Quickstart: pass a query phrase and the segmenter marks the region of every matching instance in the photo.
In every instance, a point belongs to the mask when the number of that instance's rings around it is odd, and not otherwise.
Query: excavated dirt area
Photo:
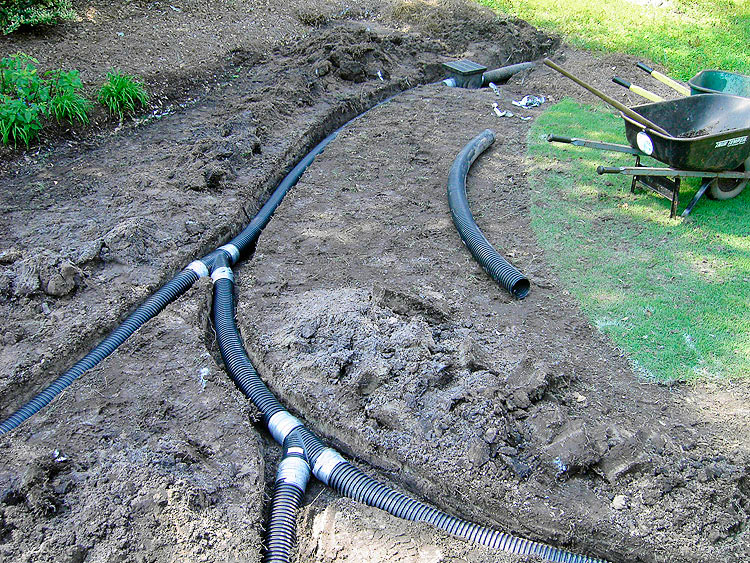
[[[636,80],[632,58],[595,55],[572,50],[521,21],[499,19],[473,3],[367,0],[341,2],[185,0],[180,2],[75,2],[80,20],[2,38],[3,52],[27,51],[48,67],[77,67],[91,85],[112,65],[143,76],[153,93],[149,117],[120,125],[99,112],[87,132],[51,129],[28,151],[3,150],[0,249],[0,415],[3,419],[75,362],[169,277],[243,228],[285,172],[327,133],[387,97],[402,92],[348,125],[304,174],[260,238],[253,259],[236,267],[239,326],[260,375],[295,414],[371,476],[454,514],[513,533],[617,562],[738,562],[750,560],[750,418],[747,387],[724,383],[663,387],[641,381],[624,355],[590,325],[550,267],[529,225],[528,195],[538,180],[527,171],[524,154],[529,125],[545,106],[525,111],[511,104],[526,94],[593,99],[543,66],[517,75],[496,93],[442,87],[440,62],[467,57],[492,68],[548,55],[610,93],[610,75]],[[269,494],[280,452],[223,370],[209,320],[211,284],[204,279],[39,414],[0,439],[0,560],[74,562],[260,561]],[[312,482],[299,515],[297,562],[519,561],[455,539],[426,525],[404,522]],[[488,239],[531,279],[531,294],[516,302],[476,265],[454,230],[445,196],[448,170],[461,148],[485,127],[495,130],[498,140],[473,166],[467,184],[472,211]],[[516,115],[498,119],[493,104]]]

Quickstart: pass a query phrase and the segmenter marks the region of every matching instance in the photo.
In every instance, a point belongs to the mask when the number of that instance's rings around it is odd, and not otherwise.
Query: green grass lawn
[[[634,0],[476,0],[500,12],[515,15],[542,29],[558,32],[575,45],[586,48],[627,53],[646,58],[665,65],[673,77],[686,80],[702,69],[714,68],[750,74],[750,0],[673,0],[660,7],[644,5]]]
[[[627,353],[637,371],[648,380],[663,381],[728,378],[750,380],[750,187],[731,201],[700,200],[689,221],[669,218],[669,201],[644,190],[631,195],[629,177],[596,175],[596,165],[632,165],[633,157],[546,142],[547,133],[625,143],[623,120],[608,108],[583,106],[567,99],[549,108],[533,125],[529,137],[532,201],[532,227],[566,288],[578,299],[589,320]],[[695,181],[681,190],[680,212],[698,188]]]

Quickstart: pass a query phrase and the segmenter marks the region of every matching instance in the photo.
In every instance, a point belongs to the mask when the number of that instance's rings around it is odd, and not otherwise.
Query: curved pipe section
[[[485,130],[466,145],[456,158],[450,171],[447,190],[448,200],[453,221],[463,241],[473,256],[491,277],[518,299],[523,299],[528,295],[530,288],[529,280],[496,251],[476,225],[468,203],[466,192],[466,177],[472,164],[496,139],[492,130]]]
[[[605,561],[574,554],[545,544],[521,538],[452,516],[440,510],[395,491],[369,477],[344,459],[336,450],[327,447],[284,408],[263,383],[247,356],[234,320],[234,306],[233,277],[225,259],[219,260],[214,275],[214,321],[221,352],[231,377],[246,396],[250,398],[261,411],[274,438],[285,446],[287,453],[291,444],[300,444],[306,461],[317,479],[348,497],[386,511],[395,516],[409,520],[427,522],[451,534],[488,547],[520,555],[536,555],[550,561],[565,563],[606,563]],[[276,479],[280,507],[272,511],[272,521],[276,517],[278,523],[269,526],[268,550],[276,558],[265,561],[289,561],[284,559],[294,543],[294,518],[302,493],[287,485],[286,480],[281,487]],[[270,530],[278,527],[272,543]]]
[[[452,516],[440,510],[395,491],[371,478],[349,463],[342,460],[332,470],[327,484],[342,494],[371,506],[384,510],[397,517],[409,520],[429,523],[453,535],[490,548],[525,556],[537,556],[549,561],[564,563],[606,563],[606,561],[576,554],[541,543],[521,538]]]
[[[214,282],[213,313],[213,319],[221,355],[230,376],[238,387],[260,410],[267,425],[275,414],[286,411],[260,378],[245,351],[235,321],[234,298],[233,299],[234,283],[233,276],[225,258],[217,260],[218,267],[212,275]]]
[[[184,293],[201,277],[209,273],[204,264],[193,263],[154,293],[101,342],[73,366],[42,391],[35,396],[0,424],[0,436],[14,429],[48,404],[84,373],[94,367],[113,352],[140,327],[159,313],[168,305]]]

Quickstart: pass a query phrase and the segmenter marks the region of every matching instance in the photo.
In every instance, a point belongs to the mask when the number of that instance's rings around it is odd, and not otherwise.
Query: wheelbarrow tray
[[[621,113],[625,122],[626,136],[629,144],[673,168],[686,170],[727,171],[738,169],[750,155],[750,98],[721,94],[701,94],[679,99],[635,106],[631,109],[666,130],[670,135],[665,135],[649,129],[644,132],[645,127]],[[642,136],[639,145],[638,134],[642,132],[648,136],[647,140]]]
[[[740,96],[750,98],[750,76],[718,70],[703,70],[688,81],[692,95],[708,93],[722,93]]]

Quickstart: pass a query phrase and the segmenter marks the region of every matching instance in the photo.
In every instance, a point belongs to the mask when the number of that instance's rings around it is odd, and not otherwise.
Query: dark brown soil
[[[92,86],[111,65],[143,76],[155,95],[150,119],[119,126],[102,115],[89,133],[52,131],[27,153],[4,153],[0,263],[0,312],[5,320],[0,357],[0,415],[4,418],[86,352],[162,282],[242,228],[286,170],[326,133],[391,94],[406,91],[349,125],[313,164],[281,206],[260,240],[253,259],[237,267],[238,321],[258,371],[287,406],[368,473],[453,513],[538,540],[620,562],[738,562],[750,559],[747,525],[750,499],[749,391],[739,384],[659,387],[641,382],[621,352],[592,328],[550,267],[529,226],[528,191],[535,188],[524,159],[529,122],[545,108],[523,110],[511,104],[525,94],[592,99],[570,82],[542,66],[516,76],[496,94],[425,85],[441,78],[440,62],[467,56],[490,67],[551,55],[594,85],[613,93],[610,74],[638,81],[633,60],[622,56],[599,57],[565,48],[521,21],[501,20],[470,4],[384,1],[252,3],[187,0],[180,2],[79,3],[81,21],[1,39],[5,52],[27,51],[46,65],[79,68]],[[208,320],[210,283],[200,283],[34,418],[0,440],[0,559],[10,561],[260,561],[267,498],[280,453],[223,371]],[[312,484],[300,515],[298,561],[514,561],[420,525],[406,523]],[[475,264],[453,228],[445,197],[446,174],[459,149],[484,128],[494,129],[498,139],[469,175],[469,199],[485,235],[533,281],[529,298],[515,302]],[[516,115],[498,119],[492,103]]]

